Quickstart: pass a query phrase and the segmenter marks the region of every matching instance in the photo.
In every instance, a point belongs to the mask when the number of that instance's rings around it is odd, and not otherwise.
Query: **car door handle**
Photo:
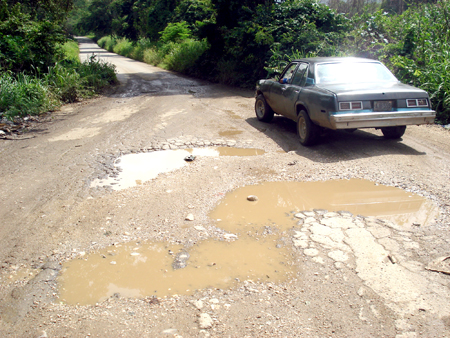
[[[284,90],[283,91],[287,89],[288,88],[284,87],[280,89]]]

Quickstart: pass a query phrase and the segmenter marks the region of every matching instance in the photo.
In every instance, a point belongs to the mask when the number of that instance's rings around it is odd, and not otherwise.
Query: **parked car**
[[[286,67],[278,78],[261,80],[257,82],[255,109],[258,120],[268,122],[272,120],[274,113],[282,115],[297,122],[297,130],[301,144],[308,146],[315,143],[323,129],[346,129],[350,131],[360,128],[373,128],[380,129],[386,138],[395,139],[402,137],[408,125],[430,124],[434,122],[436,112],[431,109],[428,93],[422,90],[402,83],[379,61],[361,58],[333,57],[319,57],[294,60]]]

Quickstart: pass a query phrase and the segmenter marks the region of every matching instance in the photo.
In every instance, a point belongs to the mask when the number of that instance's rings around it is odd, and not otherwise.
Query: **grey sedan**
[[[331,58],[320,57],[293,60],[276,79],[259,80],[257,84],[255,109],[258,120],[268,122],[272,120],[274,113],[282,115],[297,122],[297,130],[301,144],[308,146],[315,143],[323,129],[346,129],[350,131],[360,128],[373,128],[380,129],[386,138],[396,139],[402,137],[408,125],[430,124],[434,122],[436,112],[431,109],[428,93],[422,90],[402,83],[381,63],[371,59],[337,57]]]

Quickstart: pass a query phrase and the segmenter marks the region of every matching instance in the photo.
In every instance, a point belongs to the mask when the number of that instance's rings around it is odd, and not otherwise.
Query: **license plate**
[[[374,111],[379,112],[388,111],[392,111],[392,101],[374,101]]]

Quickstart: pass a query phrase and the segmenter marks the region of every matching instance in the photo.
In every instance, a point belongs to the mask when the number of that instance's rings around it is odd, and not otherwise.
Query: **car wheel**
[[[273,119],[274,113],[270,106],[267,103],[263,95],[259,94],[256,98],[255,107],[256,116],[259,121],[268,122],[269,122]]]
[[[406,128],[406,126],[396,126],[394,127],[387,127],[381,128],[381,130],[385,138],[390,139],[396,139],[400,138],[404,135]]]
[[[309,146],[314,144],[317,142],[319,134],[319,130],[317,126],[311,121],[306,111],[302,110],[298,113],[297,126],[297,131],[301,144],[305,146]]]

